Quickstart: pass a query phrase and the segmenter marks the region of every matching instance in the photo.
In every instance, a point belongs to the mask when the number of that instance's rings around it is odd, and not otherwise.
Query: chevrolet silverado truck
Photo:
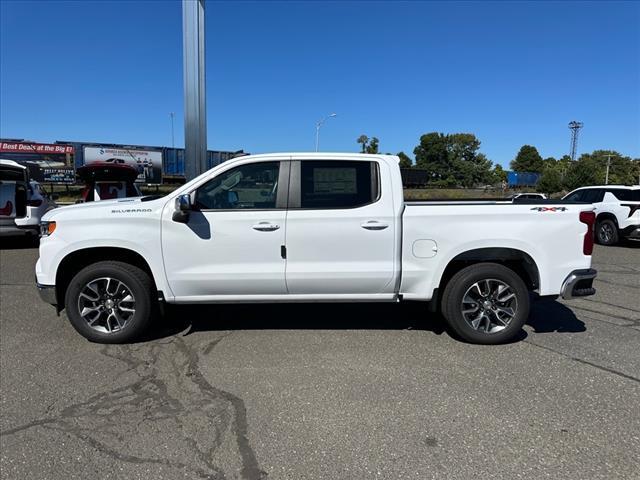
[[[494,344],[508,341],[518,334],[528,317],[531,293],[541,297],[561,295],[565,299],[593,294],[595,270],[591,269],[594,216],[592,204],[546,200],[502,201],[436,201],[404,202],[398,157],[385,155],[287,153],[246,156],[222,163],[164,197],[144,197],[101,201],[59,208],[46,214],[41,225],[40,256],[36,266],[36,284],[44,300],[65,311],[75,330],[91,341],[106,343],[132,342],[154,323],[162,303],[179,304],[237,302],[429,302],[424,314],[440,310],[454,333],[467,342]]]

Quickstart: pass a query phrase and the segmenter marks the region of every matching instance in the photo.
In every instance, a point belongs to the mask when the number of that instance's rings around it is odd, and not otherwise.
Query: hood
[[[43,221],[51,221],[62,216],[79,217],[85,217],[89,216],[94,217],[109,214],[114,210],[138,209],[151,212],[166,201],[165,197],[156,198],[148,197],[133,197],[117,199],[88,202],[65,206],[53,209],[46,213],[42,218]]]

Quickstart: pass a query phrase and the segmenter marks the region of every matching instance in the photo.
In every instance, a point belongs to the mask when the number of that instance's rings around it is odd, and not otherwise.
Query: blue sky
[[[561,156],[569,151],[569,120],[584,121],[578,152],[603,148],[640,158],[640,2],[631,2],[235,2],[209,1],[206,6],[208,139],[209,149],[236,150],[242,148],[251,153],[314,149],[315,122],[327,113],[338,112],[321,130],[321,151],[356,151],[359,134],[379,137],[381,152],[412,152],[421,134],[432,131],[475,133],[482,142],[481,150],[496,163],[508,164],[522,144],[535,144],[543,156]],[[170,112],[175,112],[176,146],[183,145],[182,38],[180,1],[27,2],[1,0],[0,5],[0,136],[46,141],[62,139],[150,145],[171,145]]]

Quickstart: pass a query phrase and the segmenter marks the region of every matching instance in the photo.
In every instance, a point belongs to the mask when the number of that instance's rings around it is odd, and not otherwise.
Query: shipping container
[[[178,148],[151,146],[135,145],[110,144],[104,143],[82,142],[56,141],[56,144],[72,145],[75,150],[74,162],[77,169],[85,164],[84,157],[84,147],[99,147],[138,150],[162,151],[162,174],[173,177],[183,177],[185,172],[184,155],[184,148]],[[209,169],[225,161],[238,156],[247,155],[241,150],[233,152],[227,151],[207,151],[207,168]]]
[[[531,187],[537,185],[540,179],[541,174],[537,173],[525,172],[507,172],[507,179],[509,187]]]

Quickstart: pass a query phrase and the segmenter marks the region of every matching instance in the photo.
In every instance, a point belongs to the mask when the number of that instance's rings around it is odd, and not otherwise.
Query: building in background
[[[0,139],[0,159],[13,160],[27,167],[31,178],[37,182],[44,183],[71,184],[75,183],[75,170],[74,159],[75,149],[73,145],[61,143],[50,144],[11,139]]]
[[[128,164],[136,167],[139,173],[137,183],[154,184],[184,182],[185,175],[184,149],[157,146],[132,145],[70,141],[57,141],[52,144],[40,143],[19,139],[0,139],[0,158],[14,160],[28,167],[32,178],[42,183],[71,184],[76,183],[75,168],[88,164],[107,164],[111,163]],[[234,152],[226,151],[207,151],[207,168],[211,168],[234,157],[245,155],[242,149]]]

